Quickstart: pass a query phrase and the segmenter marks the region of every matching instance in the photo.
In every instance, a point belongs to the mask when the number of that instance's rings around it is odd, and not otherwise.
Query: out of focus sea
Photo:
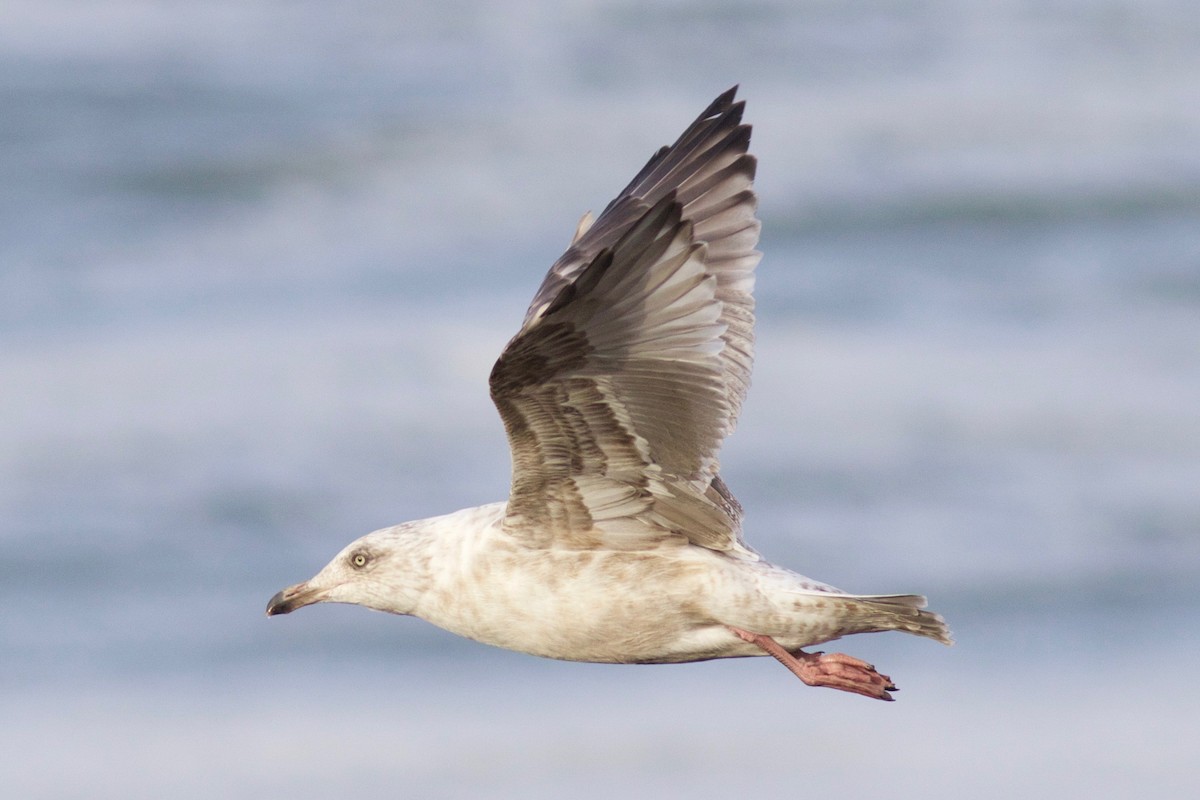
[[[1200,797],[1200,599],[1200,14],[1187,2],[553,2],[11,1],[0,14],[0,784],[9,798],[574,797],[1124,798]],[[747,537],[771,559],[854,592],[924,592],[957,632],[954,649],[895,634],[846,639],[838,648],[874,661],[902,687],[894,705],[803,686],[768,658],[666,667],[594,666],[543,661],[456,639],[421,622],[330,605],[267,621],[264,602],[281,587],[309,576],[349,540],[380,526],[504,498],[510,469],[503,432],[485,389],[487,371],[585,209],[599,210],[657,147],[672,140],[716,94],[738,81],[753,125],[762,221],[758,365],[740,428],[723,451],[724,476],[747,508]]]

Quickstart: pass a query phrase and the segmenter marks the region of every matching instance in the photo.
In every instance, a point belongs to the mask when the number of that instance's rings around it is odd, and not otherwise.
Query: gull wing
[[[671,146],[662,148],[594,222],[584,219],[570,247],[548,272],[516,336],[505,347],[490,376],[491,394],[507,430],[513,461],[513,482],[504,527],[531,547],[649,548],[672,539],[756,559],[740,537],[740,506],[718,476],[718,449],[733,428],[750,380],[754,318],[752,293],[759,225],[752,186],[756,162],[747,152],[751,128],[741,122],[744,103],[734,101],[736,87],[718,97]]]

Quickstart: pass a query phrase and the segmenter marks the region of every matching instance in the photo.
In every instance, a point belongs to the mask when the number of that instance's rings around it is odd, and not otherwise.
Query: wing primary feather
[[[758,558],[740,537],[741,508],[719,475],[718,449],[734,426],[748,384],[753,355],[753,271],[759,259],[753,185],[757,161],[748,151],[752,128],[742,122],[744,102],[735,100],[736,86],[718,96],[670,146],[660,148],[598,217],[583,216],[569,246],[545,277],[518,332],[500,355],[489,378],[492,397],[506,426],[513,458],[513,483],[504,528],[530,546],[647,548],[683,541],[743,558]]]

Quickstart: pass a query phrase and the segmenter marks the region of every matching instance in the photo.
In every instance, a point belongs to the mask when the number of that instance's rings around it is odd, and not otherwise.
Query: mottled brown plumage
[[[765,561],[741,538],[742,509],[719,475],[718,448],[734,428],[748,387],[753,356],[753,271],[759,259],[750,135],[733,88],[716,99],[671,146],[662,148],[595,220],[585,215],[567,252],[550,268],[519,329],[496,362],[488,383],[513,451],[510,500],[373,532],[348,546],[314,578],[277,594],[267,614],[284,613],[313,602],[348,602],[394,613],[417,615],[448,630],[492,644],[552,658],[619,663],[659,663],[770,654],[805,681],[888,700],[894,685],[867,664],[847,656],[803,653],[800,648],[857,633],[898,629],[950,643],[945,623],[917,595],[850,595]]]
[[[492,395],[507,429],[513,453],[513,481],[506,524],[515,536],[538,539],[547,522],[557,527],[567,519],[578,533],[590,519],[590,536],[572,536],[584,544],[634,549],[653,546],[665,537],[680,536],[709,549],[752,554],[740,537],[740,508],[718,476],[717,451],[734,427],[749,381],[752,357],[753,279],[759,226],[752,187],[756,161],[747,152],[751,128],[741,122],[743,108],[731,89],[712,103],[672,146],[661,149],[552,267],[532,301],[522,326],[497,361],[490,380]]]

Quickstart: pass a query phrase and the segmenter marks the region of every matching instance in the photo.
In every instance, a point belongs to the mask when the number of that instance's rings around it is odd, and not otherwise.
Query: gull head
[[[427,556],[422,545],[425,540],[419,525],[408,523],[367,534],[348,545],[311,579],[285,588],[273,596],[267,605],[266,614],[272,616],[289,613],[304,606],[325,602],[354,604],[395,614],[412,614],[428,576]]]

